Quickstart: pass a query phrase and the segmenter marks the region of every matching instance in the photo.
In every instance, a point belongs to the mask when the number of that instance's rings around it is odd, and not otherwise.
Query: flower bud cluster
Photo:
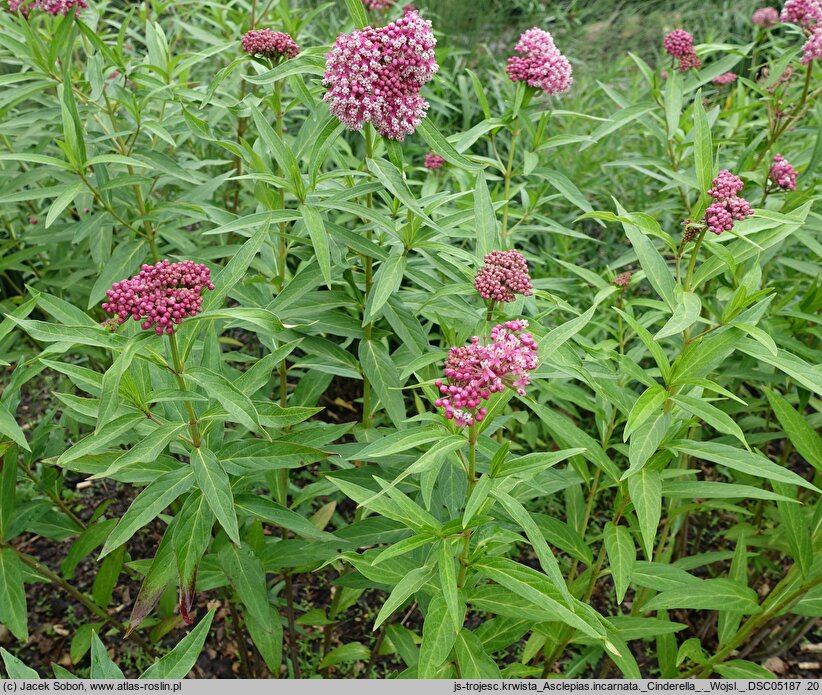
[[[528,296],[532,294],[533,288],[526,260],[518,251],[493,251],[485,255],[484,264],[475,276],[474,286],[478,293],[485,299],[499,302],[513,302],[518,294]]]

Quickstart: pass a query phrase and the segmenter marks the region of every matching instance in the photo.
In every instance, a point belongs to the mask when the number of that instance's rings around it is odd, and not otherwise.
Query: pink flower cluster
[[[726,73],[722,74],[713,79],[713,84],[718,86],[722,86],[730,84],[736,81],[737,75],[731,72]]]
[[[732,229],[736,220],[742,220],[754,213],[749,203],[738,195],[744,186],[742,180],[727,170],[722,170],[713,181],[713,187],[707,192],[715,201],[706,209],[705,220],[708,229],[717,235]]]
[[[445,159],[441,155],[431,152],[426,154],[424,160],[424,166],[430,170],[435,170],[440,168],[445,164]]]
[[[797,172],[787,160],[778,153],[774,158],[769,171],[769,179],[773,182],[781,189],[795,191],[796,189],[796,182]]]
[[[484,264],[475,276],[474,287],[484,299],[500,302],[511,302],[515,300],[515,295],[520,294],[526,296],[531,295],[533,290],[526,260],[518,251],[492,251],[484,256]]]
[[[822,26],[817,26],[810,35],[803,47],[803,54],[800,61],[803,65],[809,65],[812,60],[817,60],[822,59]]]
[[[665,51],[674,58],[679,60],[678,69],[682,72],[701,67],[701,62],[694,50],[693,45],[693,38],[690,33],[682,29],[676,29],[665,36],[663,44]]]
[[[757,26],[766,29],[771,27],[778,23],[779,19],[779,12],[774,7],[768,6],[757,9],[752,16],[752,23]]]
[[[431,80],[438,68],[434,53],[436,41],[429,21],[424,20],[414,11],[409,11],[401,18],[381,28],[366,27],[348,34],[340,34],[327,58],[324,82],[329,88],[324,97],[332,114],[352,130],[362,129],[364,122],[372,122],[381,135],[399,141],[413,132],[427,113],[428,103],[419,93],[423,85]]]
[[[566,92],[572,84],[572,68],[570,62],[557,48],[550,33],[535,27],[523,33],[515,47],[516,55],[508,59],[506,71],[513,82],[523,82],[548,94],[553,95]]]
[[[214,290],[209,269],[204,265],[188,261],[174,263],[164,260],[154,265],[143,265],[137,276],[114,283],[107,293],[108,301],[103,303],[102,308],[107,312],[115,315],[115,319],[122,325],[130,315],[137,321],[143,320],[142,329],[149,329],[153,327],[157,335],[173,332],[175,324],[179,324],[185,317],[197,315],[203,309],[201,292],[205,289]]]
[[[444,409],[446,419],[452,419],[462,428],[483,420],[488,410],[480,405],[494,394],[513,387],[520,395],[525,395],[525,388],[530,382],[529,372],[538,366],[537,347],[531,334],[523,331],[529,326],[526,320],[516,320],[496,325],[491,331],[491,342],[484,345],[476,335],[468,346],[451,348],[443,370],[448,382],[437,380],[436,385],[443,396],[435,401],[435,405]]]
[[[822,3],[818,0],[787,0],[781,12],[781,18],[782,22],[791,23],[795,23],[805,27],[822,22]]]
[[[629,286],[632,275],[631,271],[627,271],[617,275],[613,282],[617,286],[624,288]]]
[[[367,10],[372,10],[370,11],[387,9],[393,2],[393,0],[364,0],[363,4]]]
[[[296,57],[300,51],[299,46],[289,34],[268,29],[252,30],[243,35],[241,42],[243,50],[248,54],[254,56],[259,56],[276,61]]]
[[[79,11],[88,7],[86,0],[8,0],[8,7],[11,12],[19,11],[26,16],[33,10],[40,10],[54,16],[62,15],[66,15],[75,7]]]

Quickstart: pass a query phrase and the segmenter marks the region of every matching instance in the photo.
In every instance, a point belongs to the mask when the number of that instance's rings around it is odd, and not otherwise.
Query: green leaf
[[[637,471],[641,470],[656,451],[668,432],[672,419],[669,413],[661,411],[654,415],[631,435],[628,456],[630,464],[629,469],[623,475],[621,479],[623,480],[635,475]]]
[[[93,475],[89,479],[96,479],[110,477],[125,467],[134,463],[150,463],[156,460],[171,442],[187,427],[187,423],[168,423],[157,428],[137,444],[112,462],[103,472]]]
[[[442,596],[436,594],[428,605],[423,625],[418,666],[418,678],[435,678],[441,666],[448,658],[455,643],[457,635],[448,617],[448,609]]]
[[[800,486],[819,492],[820,490],[800,476],[789,469],[785,468],[756,452],[743,451],[736,447],[711,441],[699,442],[687,440],[676,440],[667,445],[671,449],[694,457],[712,462],[750,475]]]
[[[345,4],[348,12],[356,28],[361,29],[368,25],[368,19],[362,0],[345,0]]]
[[[822,395],[822,367],[809,364],[800,358],[784,350],[780,350],[778,356],[773,356],[770,352],[757,342],[748,339],[738,340],[735,347],[741,351],[762,362],[772,365],[790,376],[800,384],[818,395]]]
[[[173,530],[176,525],[176,517],[166,529],[159,546],[141,585],[133,607],[129,622],[129,631],[134,630],[155,607],[168,586],[174,578],[176,566],[172,541]]]
[[[756,592],[741,583],[723,578],[701,580],[697,583],[681,586],[673,590],[663,591],[648,601],[643,607],[643,611],[650,611],[664,609],[719,610],[732,610],[748,615],[761,612],[758,602]]]
[[[812,533],[812,529],[805,516],[803,506],[779,500],[776,505],[782,522],[780,528],[787,537],[792,556],[799,567],[803,577],[809,577],[814,559]],[[794,486],[772,480],[771,484],[775,492],[786,498],[798,499],[798,489]]]
[[[51,205],[48,211],[45,222],[45,228],[49,228],[59,216],[81,191],[85,189],[85,184],[82,182],[77,182],[71,185],[56,198]]]
[[[368,296],[363,321],[363,326],[379,317],[380,311],[389,298],[398,291],[402,282],[407,260],[399,247],[395,247],[386,260],[382,262],[374,277],[374,283],[371,291]]]
[[[173,680],[185,678],[194,666],[201,651],[210,628],[216,609],[212,608],[193,630],[180,641],[172,650],[157,661],[140,675],[140,679],[164,679]]]
[[[547,180],[569,202],[587,213],[593,211],[593,208],[578,187],[566,176],[558,171],[540,168],[533,171],[533,173]]]
[[[783,429],[798,453],[819,472],[822,473],[822,437],[810,426],[805,418],[778,392],[766,388],[764,391],[772,409]]]
[[[126,678],[121,670],[110,658],[105,647],[97,634],[93,632],[91,646],[91,658],[90,679],[105,679],[110,680],[115,679],[119,680]]]
[[[405,207],[426,222],[437,231],[442,231],[422,209],[418,204],[416,198],[409,189],[403,178],[402,173],[391,163],[383,159],[367,159],[368,170],[382,183],[384,187],[403,203]]]
[[[191,465],[196,481],[212,511],[232,541],[237,545],[241,544],[235,507],[229,478],[215,454],[201,445],[191,453]]]
[[[682,78],[678,72],[674,71],[669,71],[668,77],[665,87],[665,108],[667,127],[667,134],[669,139],[673,138],[678,130],[682,109],[683,99]]]
[[[462,524],[463,528],[467,528],[473,518],[487,499],[494,483],[494,480],[489,474],[481,477],[475,486],[466,504],[462,519]]]
[[[692,325],[699,319],[702,308],[702,304],[699,296],[692,292],[683,292],[678,295],[678,300],[674,308],[672,317],[668,321],[654,336],[654,340],[659,340],[666,337],[680,334]]]
[[[0,647],[0,653],[9,678],[14,679],[39,680],[40,676],[35,670],[28,667],[19,659],[8,652],[5,648]]]
[[[668,392],[662,387],[657,384],[648,388],[642,394],[635,402],[628,416],[623,435],[623,441],[627,441],[628,437],[639,427],[647,421],[650,417],[661,409],[668,397]]]
[[[706,481],[667,481],[663,484],[662,493],[664,497],[694,499],[743,499],[747,498],[769,500],[780,500],[792,503],[799,503],[796,499],[788,498],[761,488],[746,485]]]
[[[634,507],[641,533],[642,543],[646,558],[652,557],[655,541],[656,533],[661,515],[662,495],[662,486],[659,472],[644,468],[636,474],[630,477],[627,482],[629,495]]]
[[[30,448],[26,440],[24,433],[15,420],[14,416],[2,402],[0,402],[0,434],[4,435],[29,452]]]
[[[214,520],[214,516],[200,490],[194,490],[187,498],[176,518],[176,522],[173,527],[172,540],[180,586],[183,592],[194,593],[196,574],[199,564],[212,538],[212,531]]]
[[[264,570],[261,561],[246,547],[239,548],[228,543],[220,553],[219,558],[221,566],[241,601],[249,614],[259,616],[268,616],[271,606],[268,596]]]
[[[676,284],[673,276],[665,260],[649,238],[645,235],[634,225],[623,222],[623,229],[628,237],[648,280],[657,293],[667,304],[673,310],[677,303],[675,294]],[[623,218],[627,213],[621,206],[617,205],[617,211]]]
[[[18,469],[17,465],[18,451],[16,446],[10,446],[4,451],[0,450],[0,542],[10,540],[12,525],[14,520],[16,505],[16,490]]]
[[[186,375],[191,377],[199,385],[227,412],[231,419],[243,425],[248,429],[262,434],[270,439],[260,424],[259,415],[252,401],[232,383],[220,374],[201,367],[196,367],[186,372]]]
[[[672,396],[674,402],[686,411],[696,416],[718,431],[736,437],[747,449],[749,447],[742,430],[728,414],[711,404],[698,398],[682,395]]]
[[[285,173],[291,192],[302,200],[303,194],[303,185],[300,173],[299,165],[291,148],[287,146],[254,104],[248,104],[255,125],[262,139],[275,161]]]
[[[90,309],[104,300],[106,291],[111,289],[112,284],[122,278],[131,276],[139,267],[145,255],[146,242],[142,240],[129,240],[119,244],[99,272],[89,295],[87,308]]]
[[[463,613],[460,609],[457,582],[457,578],[451,544],[445,539],[440,543],[438,561],[440,584],[445,602],[455,631],[461,630],[463,621]]]
[[[300,210],[304,224],[308,231],[319,267],[322,273],[326,285],[330,290],[332,285],[331,268],[330,242],[321,213],[316,208],[306,205],[300,205]]]
[[[631,572],[636,560],[636,550],[630,532],[627,527],[610,523],[605,526],[604,537],[604,543],[610,566],[618,603],[622,603],[629,585]]]
[[[499,247],[499,233],[496,215],[485,178],[485,174],[481,170],[476,177],[474,193],[474,210],[476,234],[476,249],[478,259],[482,259],[486,254]]]
[[[333,649],[323,658],[318,666],[319,669],[323,669],[343,663],[350,663],[358,661],[368,661],[371,653],[368,647],[359,642],[349,642]]]
[[[137,496],[107,539],[100,556],[103,557],[127,541],[140,529],[151,521],[183,493],[190,489],[194,482],[194,475],[190,468],[186,467],[174,470],[162,475],[149,485]]]
[[[539,342],[538,353],[540,360],[550,360],[552,355],[566,342],[588,324],[593,316],[596,306],[594,305],[581,315],[558,326],[553,329]]]
[[[486,652],[480,639],[470,630],[464,628],[458,632],[454,648],[459,666],[461,679],[501,679],[500,670],[493,658]]]
[[[0,623],[6,626],[11,633],[23,644],[28,640],[28,620],[25,590],[21,562],[13,549],[3,547],[0,551]]]
[[[693,104],[694,134],[694,158],[695,174],[700,192],[700,201],[696,209],[691,212],[694,219],[699,219],[704,212],[707,198],[707,192],[714,176],[713,149],[710,127],[703,103],[701,90],[696,93]]]
[[[657,104],[652,102],[642,102],[622,109],[614,114],[611,118],[596,129],[591,135],[592,139],[592,143],[586,143],[580,148],[580,152],[586,150],[590,145],[622,127],[628,123],[639,118],[649,112],[658,108]]]
[[[402,578],[395,586],[381,608],[374,623],[373,629],[377,630],[382,623],[387,619],[411,596],[423,587],[432,577],[434,573],[434,568],[429,566],[415,568]]]
[[[473,162],[462,155],[452,146],[441,132],[437,128],[431,118],[424,118],[416,130],[433,151],[440,155],[448,162],[463,169],[474,172],[482,170],[482,166]]]
[[[776,677],[772,672],[760,665],[743,659],[733,659],[733,660],[719,664],[713,666],[714,671],[726,679],[775,679]]]
[[[235,507],[239,513],[249,515],[267,523],[290,530],[304,538],[321,541],[340,541],[337,537],[330,533],[325,532],[318,529],[302,515],[261,496],[248,493],[244,493],[236,496],[235,501]]]
[[[403,429],[406,414],[398,371],[383,343],[374,340],[360,340],[358,352],[363,371],[380,400],[393,424],[399,429]]]

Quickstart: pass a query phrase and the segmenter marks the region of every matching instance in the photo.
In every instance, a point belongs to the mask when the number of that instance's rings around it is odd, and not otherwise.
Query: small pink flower
[[[713,84],[718,86],[722,86],[730,84],[736,81],[737,75],[731,72],[727,72],[713,79]]]
[[[665,36],[663,43],[665,51],[674,58],[681,59],[687,55],[693,53],[693,38],[690,33],[682,29],[676,29]]]
[[[613,282],[617,286],[625,288],[629,286],[632,275],[631,271],[627,271],[617,275]]]
[[[329,87],[324,97],[331,113],[350,129],[360,130],[366,122],[372,122],[379,133],[385,137],[400,141],[413,132],[427,114],[428,102],[419,94],[422,88],[438,70],[434,52],[436,41],[429,21],[423,20],[416,11],[410,11],[398,20],[380,28],[366,27],[348,34],[340,34],[327,58],[324,84]]]
[[[513,302],[518,294],[526,296],[531,295],[533,290],[526,260],[518,251],[493,251],[485,255],[484,264],[475,276],[474,287],[483,299],[499,302]]]
[[[69,13],[75,6],[79,11],[88,7],[86,0],[8,0],[9,11],[14,12],[19,11],[26,17],[32,10],[39,10],[54,16],[65,15]]]
[[[705,215],[705,222],[708,229],[718,235],[733,228],[735,221],[742,220],[754,213],[750,205],[745,199],[738,196],[744,186],[743,181],[728,170],[721,170],[713,181],[713,186],[707,193],[715,200],[707,209]]]
[[[740,178],[733,174],[728,170],[721,170],[713,181],[713,187],[708,190],[708,194],[715,199],[722,199],[736,196],[743,188],[744,184]]]
[[[768,6],[757,9],[752,16],[752,23],[757,26],[766,29],[771,27],[778,23],[779,19],[779,12],[774,7]]]
[[[437,407],[443,408],[446,419],[453,419],[460,427],[467,427],[483,420],[488,410],[481,404],[490,398],[493,393],[501,392],[507,388],[513,388],[521,395],[525,395],[525,387],[530,384],[530,372],[538,367],[537,346],[532,335],[524,331],[529,325],[524,319],[496,325],[491,331],[491,340],[486,345],[475,335],[468,346],[451,348],[445,363],[444,372],[448,383],[438,379],[435,384],[443,396],[434,402]]]
[[[30,217],[28,221],[30,225],[35,226],[33,225],[37,225],[39,221],[38,218],[34,217]]]
[[[366,9],[372,11],[377,10],[381,10],[386,9],[392,5],[393,0],[363,0],[363,3]]]
[[[822,26],[818,26],[813,31],[803,46],[803,54],[800,62],[805,65],[810,65],[811,61],[815,60],[822,59]]]
[[[787,0],[781,12],[781,18],[782,22],[791,23],[795,23],[805,27],[822,21],[822,4],[817,0]]]
[[[258,56],[277,61],[296,57],[301,49],[289,34],[268,29],[262,30],[252,30],[243,35],[241,43],[243,49],[248,55]]]
[[[774,158],[769,171],[769,179],[773,182],[781,189],[795,191],[796,189],[796,182],[797,172],[787,160],[778,153]]]
[[[702,65],[701,61],[695,53],[690,53],[683,56],[680,60],[678,67],[679,71],[684,73],[692,69],[698,70]]]
[[[430,152],[425,155],[424,162],[424,166],[430,170],[435,170],[440,168],[445,164],[445,160],[442,156],[434,152]]]
[[[137,321],[142,321],[141,327],[146,330],[153,327],[157,335],[173,333],[175,324],[181,323],[184,318],[197,315],[202,309],[202,291],[215,289],[210,277],[210,270],[204,265],[188,261],[173,263],[165,260],[153,265],[143,265],[141,271],[134,277],[114,283],[111,290],[106,291],[107,301],[102,304],[103,310],[114,315],[114,319],[122,325],[130,316]]]
[[[523,33],[515,47],[516,55],[508,59],[506,71],[513,82],[523,82],[548,94],[553,95],[568,91],[572,83],[572,68],[570,62],[556,47],[550,33],[535,27]]]

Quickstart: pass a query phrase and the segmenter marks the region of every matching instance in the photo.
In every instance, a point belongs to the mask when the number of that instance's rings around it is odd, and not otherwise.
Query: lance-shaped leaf
[[[231,540],[237,545],[241,544],[235,507],[229,478],[215,454],[210,450],[202,446],[194,449],[191,455],[191,466],[197,483],[208,505]]]
[[[185,678],[194,666],[202,650],[216,610],[212,608],[193,630],[176,645],[172,651],[162,657],[140,675],[140,679],[168,679],[173,680]]]
[[[25,643],[28,639],[28,621],[25,591],[22,572],[21,563],[15,552],[10,548],[1,548],[0,553],[0,620],[21,643]]]

